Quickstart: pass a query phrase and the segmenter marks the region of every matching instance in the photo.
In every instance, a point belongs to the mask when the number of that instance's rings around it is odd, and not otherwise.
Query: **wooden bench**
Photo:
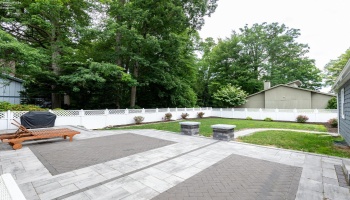
[[[6,142],[10,144],[14,150],[23,148],[22,147],[22,143],[23,141],[40,139],[45,139],[57,137],[63,137],[65,140],[68,136],[70,143],[73,139],[74,135],[79,134],[80,134],[80,132],[70,129],[66,128],[56,129],[49,128],[51,129],[39,129],[29,130],[23,126],[18,122],[14,120],[17,123],[11,123],[14,125],[18,127],[18,129],[15,133],[2,135],[1,134],[0,138],[2,142]]]

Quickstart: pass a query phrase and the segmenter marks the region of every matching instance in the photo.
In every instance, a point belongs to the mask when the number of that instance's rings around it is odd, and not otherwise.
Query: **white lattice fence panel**
[[[96,115],[104,115],[105,114],[105,110],[86,110],[88,111],[84,111],[85,115],[89,116]]]
[[[12,200],[12,199],[4,182],[4,181],[0,175],[0,199],[3,200]]]
[[[337,113],[337,110],[335,109],[321,109],[317,111],[320,113]]]
[[[314,113],[315,111],[316,110],[310,109],[297,109],[297,113]]]
[[[158,111],[155,109],[145,109],[145,113],[156,113]]]
[[[130,108],[129,113],[142,113],[142,109],[131,109]]]
[[[250,108],[246,110],[249,112],[258,112],[261,110],[258,108]],[[234,110],[236,110],[235,108]]]
[[[54,110],[51,112],[58,116],[77,116],[79,115],[79,111],[77,110]]]
[[[276,109],[262,109],[262,112],[267,112],[271,113],[272,112],[276,112]]]
[[[166,108],[162,108],[158,109],[158,112],[168,112],[168,109]]]
[[[0,112],[0,119],[3,118],[5,118],[7,114],[7,112]]]
[[[185,108],[177,108],[178,111],[185,111]]]
[[[19,118],[23,115],[29,111],[13,111],[13,118],[15,119]]]
[[[109,109],[109,114],[125,114],[125,109],[111,109],[110,111]]]
[[[292,109],[278,109],[278,112],[285,113],[293,113],[296,111]]]

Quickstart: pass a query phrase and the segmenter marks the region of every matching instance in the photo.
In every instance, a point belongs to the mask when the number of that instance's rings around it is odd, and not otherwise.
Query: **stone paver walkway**
[[[274,148],[265,147],[237,142],[223,142],[201,137],[194,137],[176,134],[170,132],[154,130],[91,131],[81,131],[81,133],[75,137],[73,143],[80,140],[130,133],[141,136],[145,136],[173,142],[172,144],[134,154],[56,175],[52,175],[29,148],[24,144],[22,149],[16,151],[8,149],[7,144],[0,143],[0,174],[11,173],[24,194],[28,200],[65,199],[151,199],[174,189],[182,183],[186,184],[203,173],[209,174],[212,167],[232,160],[241,160],[242,167],[237,167],[236,173],[244,173],[245,166],[249,167],[250,163],[259,162],[263,163],[268,162],[272,167],[282,165],[280,174],[284,174],[288,177],[298,177],[298,175],[291,175],[283,169],[301,169],[301,174],[297,183],[297,190],[294,199],[332,199],[337,200],[350,199],[349,189],[340,184],[336,168],[338,169],[342,162],[341,158],[323,156]],[[250,168],[256,174],[267,166],[263,164]],[[242,189],[248,189],[252,186],[245,183],[246,187]],[[218,189],[227,186],[222,184]],[[252,176],[245,180],[251,180]]]

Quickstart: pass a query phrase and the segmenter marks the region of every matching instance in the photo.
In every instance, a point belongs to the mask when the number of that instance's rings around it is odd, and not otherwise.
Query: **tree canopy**
[[[228,84],[228,85],[221,88],[213,94],[214,101],[218,107],[233,107],[241,105],[247,102],[247,98],[248,94],[239,87],[231,86],[233,85]]]
[[[263,23],[261,24],[255,24],[241,28],[239,32],[233,32],[230,38],[220,39],[216,45],[210,38],[201,44],[203,55],[202,59],[198,62],[200,84],[202,89],[207,87],[207,93],[199,93],[198,99],[206,99],[217,91],[222,87],[228,84],[237,85],[250,94],[260,91],[264,81],[270,81],[272,85],[283,84],[300,79],[302,83],[301,87],[316,90],[320,89],[322,80],[321,71],[315,66],[314,61],[306,56],[309,49],[308,45],[295,42],[300,35],[299,30],[295,29],[289,28],[283,24],[273,23],[269,24]],[[203,104],[209,106],[210,101],[207,101]]]
[[[198,32],[204,24],[204,18],[214,13],[217,6],[217,0],[200,1],[196,0],[117,0],[113,1],[67,0],[6,0],[8,6],[0,9],[0,64],[8,70],[15,64],[17,77],[24,79],[26,90],[23,94],[28,104],[38,98],[52,101],[52,107],[65,107],[75,109],[142,107],[148,108],[161,107],[224,106],[235,106],[241,103],[231,102],[235,95],[251,94],[260,90],[265,80],[278,84],[299,80],[303,83],[302,88],[319,89],[321,80],[320,71],[314,66],[314,61],[306,56],[308,45],[295,42],[300,34],[299,30],[275,23],[267,23],[247,25],[232,34],[230,38],[216,40],[212,38],[200,39]],[[223,103],[227,96],[229,104]]]
[[[350,48],[345,51],[345,52],[336,59],[334,60],[329,61],[324,68],[325,74],[325,85],[328,86],[333,86],[335,82],[335,81],[340,74],[346,64],[350,59]]]

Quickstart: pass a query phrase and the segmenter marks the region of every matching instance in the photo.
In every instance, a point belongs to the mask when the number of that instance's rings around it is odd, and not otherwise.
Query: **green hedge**
[[[8,102],[6,102],[0,101],[0,111],[5,111],[9,110],[14,111],[44,111],[48,109],[39,108],[41,107],[34,105],[26,105],[16,104],[12,104]]]

